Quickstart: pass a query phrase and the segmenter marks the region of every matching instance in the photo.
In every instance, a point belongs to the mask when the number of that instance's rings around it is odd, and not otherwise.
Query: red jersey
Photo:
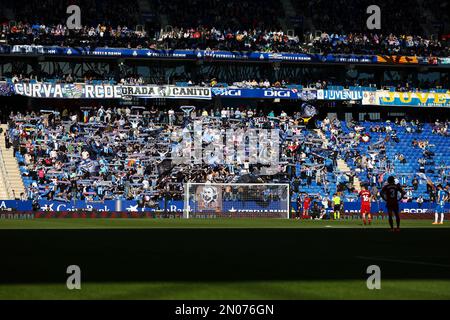
[[[361,192],[360,190],[359,197],[360,195],[362,205],[366,205],[369,204],[370,206],[370,200],[371,196],[370,191],[366,190],[362,190]]]
[[[367,190],[363,190],[359,193],[361,200],[361,211],[360,209],[361,214],[370,214],[371,210],[371,204],[370,199],[371,195],[369,191]]]
[[[308,209],[310,205],[311,199],[308,197],[304,199],[304,209]]]

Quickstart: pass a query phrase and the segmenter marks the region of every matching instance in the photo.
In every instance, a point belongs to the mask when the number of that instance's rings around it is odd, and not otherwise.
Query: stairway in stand
[[[338,171],[345,173],[347,173],[351,172],[351,169],[343,159],[338,158],[337,161],[337,165]],[[328,144],[328,140],[323,132],[319,129],[315,129],[315,131],[324,142],[325,146],[326,145]],[[358,177],[356,175],[354,178],[354,184],[353,184],[356,190],[359,191],[361,190],[361,183]]]
[[[337,163],[338,171],[345,173],[347,173],[351,172],[351,170],[347,164],[343,159],[337,159]],[[353,184],[356,190],[359,191],[361,190],[361,183],[358,177],[355,175]]]
[[[12,146],[8,150],[6,147],[4,135],[2,132],[0,139],[0,161],[4,163],[0,163],[0,200],[13,199],[20,198],[20,193],[25,193],[25,189],[16,158],[14,156]],[[8,128],[7,124],[1,124],[0,126],[5,133]]]

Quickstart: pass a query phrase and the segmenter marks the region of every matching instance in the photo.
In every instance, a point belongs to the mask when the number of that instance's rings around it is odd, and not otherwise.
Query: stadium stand
[[[436,184],[447,185],[447,177],[445,173],[448,169],[449,164],[448,135],[448,123],[437,122],[433,125],[419,123],[414,121],[408,122],[404,119],[399,123],[381,122],[383,123],[364,122],[356,123],[352,122],[348,124],[344,122],[334,123],[322,123],[322,127],[330,141],[346,147],[340,148],[340,154],[350,166],[366,184],[375,185],[379,188],[384,180],[384,176],[388,174],[394,174],[399,177],[399,182],[413,193],[408,195],[412,200],[421,196],[428,200],[433,196],[426,184],[418,184],[417,189],[412,184],[414,178],[420,180],[418,175],[425,174]]]
[[[428,29],[433,19],[443,20],[448,14],[438,9],[437,2],[427,8],[423,0],[387,1],[382,6],[382,31],[368,31],[365,26],[365,14],[352,19],[354,11],[364,12],[370,1],[360,0],[349,3],[321,0],[292,2],[293,10],[289,17],[301,17],[305,22],[302,30],[310,33],[290,32],[285,1],[241,1],[195,0],[187,7],[185,1],[133,0],[126,3],[116,0],[106,3],[96,0],[60,1],[44,0],[21,6],[13,1],[5,1],[0,14],[1,53],[8,57],[1,69],[2,90],[8,91],[17,83],[137,85],[170,84],[180,87],[194,86],[235,89],[259,88],[266,89],[290,89],[294,92],[310,89],[338,92],[370,93],[382,89],[391,92],[446,93],[449,87],[448,72],[445,65],[450,54],[448,38],[444,37],[446,25],[439,26],[439,37]],[[390,115],[383,111],[377,111],[378,121],[342,120],[342,115],[353,112],[353,119],[357,119],[361,100],[316,101],[319,115],[312,118],[311,123],[321,120],[311,127],[296,104],[294,111],[283,112],[294,104],[281,107],[276,100],[229,103],[218,99],[203,104],[189,103],[198,107],[192,119],[186,119],[178,105],[162,99],[150,102],[133,100],[129,103],[92,103],[84,101],[78,104],[26,102],[26,108],[16,109],[17,100],[6,110],[15,110],[12,114],[1,113],[3,122],[8,122],[3,159],[4,164],[16,163],[9,158],[12,149],[18,163],[25,188],[4,185],[2,196],[15,197],[22,193],[27,199],[70,200],[140,199],[146,201],[160,197],[183,199],[183,182],[235,182],[251,172],[258,181],[291,183],[295,201],[299,194],[330,197],[340,191],[346,201],[355,201],[362,184],[378,190],[388,174],[395,174],[408,191],[408,201],[434,200],[434,189],[425,182],[429,179],[435,184],[446,184],[450,162],[448,146],[448,118],[432,124],[424,120],[388,122],[379,114]],[[252,127],[281,129],[282,142],[280,175],[266,177],[258,174],[259,168],[241,165],[209,163],[200,166],[172,164],[170,154],[180,146],[176,132],[191,131],[193,118],[205,120],[203,143],[212,144],[210,128],[221,130]],[[134,61],[117,56],[101,57],[83,56],[84,50],[97,48],[189,50],[205,50],[203,59],[147,60],[140,57]],[[11,49],[14,45],[73,47],[83,48],[79,57],[59,57],[44,54],[21,60],[26,54],[15,56]],[[266,53],[275,60],[246,62],[208,59],[206,55],[217,50],[225,51]],[[277,53],[311,53],[307,57],[334,55],[353,55],[347,60],[334,60],[330,66],[316,60],[284,63]],[[65,26],[66,6],[78,3],[84,10],[81,30],[70,30]],[[159,14],[152,22],[159,28],[141,28],[145,23],[143,8],[147,6]],[[360,54],[388,60],[383,70],[373,62],[360,62]],[[393,61],[396,56],[407,56],[406,62]],[[411,14],[416,7],[421,8],[420,14]],[[339,108],[339,121],[332,113]],[[14,175],[14,169],[1,170]],[[412,67],[409,58],[417,59]]]
[[[292,52],[299,53],[314,52],[344,54],[391,54],[413,56],[423,56],[446,57],[450,54],[447,42],[416,35],[361,33],[342,34],[322,32],[320,36],[302,44],[298,36],[289,35],[278,29],[272,31],[261,29],[247,29],[241,30],[197,27],[193,28],[172,28],[167,31],[163,31],[156,37],[149,36],[143,31],[120,25],[112,27],[105,24],[94,26],[85,25],[79,30],[68,30],[64,25],[44,25],[24,23],[19,22],[13,26],[3,25],[3,32],[9,45],[57,45],[80,47],[114,47],[164,49],[191,49],[241,51],[280,52]]]
[[[148,1],[158,17],[161,29],[150,34],[136,26],[143,20],[140,13],[140,3],[136,1],[124,3],[117,1],[105,2],[93,0],[67,1],[30,1],[30,6],[20,6],[7,1],[3,13],[2,35],[10,45],[22,44],[78,46],[83,47],[119,47],[165,49],[200,49],[275,52],[315,52],[349,54],[399,54],[415,56],[426,56],[445,57],[449,56],[448,40],[427,36],[427,21],[442,20],[445,10],[437,10],[438,4],[428,6],[423,1],[411,0],[400,2],[392,0],[382,3],[382,32],[368,32],[365,26],[365,15],[357,15],[357,19],[340,19],[344,16],[353,16],[353,12],[364,12],[370,1],[360,0],[350,3],[326,1],[322,0],[293,2],[296,12],[292,14],[311,21],[309,30],[315,35],[304,38],[302,34],[292,34],[283,29],[280,23],[286,16],[281,1],[230,1],[198,0],[187,6],[184,1]],[[88,10],[83,9],[83,26],[81,30],[68,30],[64,23],[65,9],[68,4],[77,4]],[[412,14],[418,7],[421,14]],[[443,24],[440,31],[446,30]]]
[[[77,114],[66,109],[61,113],[12,114],[8,138],[14,148],[29,199],[37,198],[63,200],[77,199],[98,200],[121,198],[126,199],[150,199],[159,196],[181,198],[183,194],[183,182],[235,182],[249,173],[245,165],[221,165],[209,158],[209,163],[199,166],[189,164],[171,165],[173,152],[178,152],[177,132],[192,130],[191,121],[178,115],[153,109],[146,116],[130,108],[106,109],[102,107],[97,111],[85,112],[82,119]],[[395,174],[401,183],[410,191],[409,202],[421,196],[426,201],[432,200],[433,194],[424,182],[423,173],[436,183],[446,184],[450,160],[448,149],[448,122],[437,122],[433,125],[402,121],[398,123],[382,122],[343,122],[329,119],[319,122],[319,130],[307,129],[300,121],[300,113],[288,117],[284,112],[275,118],[273,113],[266,114],[261,111],[240,109],[200,110],[196,116],[205,122],[204,143],[215,143],[206,126],[221,129],[229,128],[262,127],[280,128],[282,139],[281,157],[283,165],[280,175],[267,177],[259,176],[257,168],[252,165],[249,169],[252,174],[266,182],[290,182],[294,191],[316,196],[331,195],[340,190],[348,201],[355,201],[361,183],[379,188],[387,174]],[[417,189],[412,185],[415,177],[419,182]]]
[[[53,24],[51,25],[66,24],[67,15],[67,7],[71,5],[78,5],[83,9],[82,14],[82,19],[85,25],[91,25],[105,24],[110,25],[130,25],[135,26],[140,21],[138,4],[136,0],[132,0],[125,2],[117,0],[112,0],[107,2],[98,0],[36,0],[27,1],[26,5],[18,1],[6,0],[2,2],[2,7],[0,13],[0,19],[5,21],[9,20],[15,22],[21,21],[25,23],[34,24]]]

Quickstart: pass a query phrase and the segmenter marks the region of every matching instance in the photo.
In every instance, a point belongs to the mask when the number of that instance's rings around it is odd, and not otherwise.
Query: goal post
[[[237,217],[246,218],[284,218],[289,219],[290,205],[290,185],[281,183],[189,183],[185,183],[184,209],[183,218],[217,218],[221,217],[232,218]]]

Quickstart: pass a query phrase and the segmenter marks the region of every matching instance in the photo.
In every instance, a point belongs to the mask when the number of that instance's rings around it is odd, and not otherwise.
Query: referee
[[[341,203],[341,199],[339,195],[336,193],[335,193],[332,199],[333,204],[333,208],[334,220],[340,220]]]

